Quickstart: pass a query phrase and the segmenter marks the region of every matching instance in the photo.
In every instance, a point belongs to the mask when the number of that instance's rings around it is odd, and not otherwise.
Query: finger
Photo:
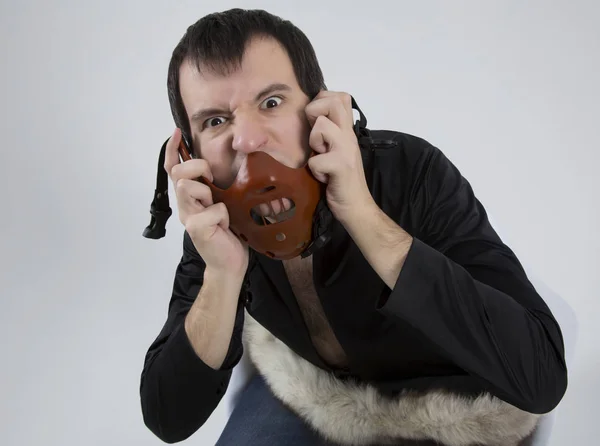
[[[321,114],[317,119],[309,135],[309,146],[315,151],[319,153],[325,153],[331,150],[335,150],[334,145],[334,141],[341,135],[341,129],[329,119]]]
[[[184,206],[186,211],[200,211],[214,204],[213,201],[212,192],[208,186],[198,181],[185,178],[178,179],[176,190],[176,194],[178,202],[183,209]]]
[[[179,128],[175,128],[174,132],[167,143],[165,150],[165,157],[164,168],[170,177],[171,176],[171,172],[174,166],[180,163],[178,150],[178,146],[181,140],[181,131]]]
[[[317,180],[323,183],[328,183],[330,176],[336,174],[336,168],[340,163],[338,154],[333,152],[323,154],[315,155],[308,160],[308,165],[311,171]]]
[[[353,115],[350,96],[346,97],[345,93],[332,93],[328,96],[324,96],[309,103],[305,109],[306,116],[310,124],[314,125],[319,116],[325,116],[342,129],[351,127],[353,123]]]
[[[192,159],[178,164],[173,167],[171,171],[171,177],[176,187],[178,180],[183,178],[197,180],[202,176],[212,182],[213,180],[213,176],[209,165],[207,161],[203,159]]]
[[[209,209],[215,208],[214,212],[221,217],[219,221],[218,220],[218,225],[224,230],[229,230],[230,221],[229,220],[229,214],[228,210],[226,206],[223,202],[221,202],[214,205]]]
[[[339,97],[347,111],[351,112],[353,108],[352,105],[352,97],[349,93],[326,90],[321,90],[315,97],[314,99],[318,99],[332,97],[336,96]]]
[[[198,233],[203,241],[207,241],[214,233],[217,225],[226,231],[229,227],[229,215],[225,206],[224,203],[218,203],[197,214],[190,216],[185,225],[187,233]]]
[[[314,99],[319,99],[331,97],[335,96],[340,94],[340,92],[333,91],[329,90],[320,90],[320,92],[316,95]]]

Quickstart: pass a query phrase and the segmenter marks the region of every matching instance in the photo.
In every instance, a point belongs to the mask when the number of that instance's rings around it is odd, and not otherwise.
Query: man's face
[[[255,39],[248,45],[240,69],[228,76],[220,76],[204,69],[201,75],[190,63],[184,63],[180,70],[180,86],[182,98],[189,120],[193,143],[193,150],[209,163],[217,187],[225,188],[231,185],[243,161],[248,154],[255,151],[263,151],[288,167],[298,168],[305,164],[310,150],[308,142],[310,127],[304,111],[309,99],[300,88],[296,79],[290,59],[276,40],[264,39]]]

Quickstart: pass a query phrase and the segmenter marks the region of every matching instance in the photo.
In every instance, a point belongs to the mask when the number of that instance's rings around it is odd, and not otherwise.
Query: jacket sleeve
[[[145,425],[159,438],[166,443],[174,443],[186,439],[198,430],[206,421],[219,403],[228,386],[232,370],[241,358],[243,349],[241,339],[243,323],[243,306],[241,298],[238,305],[232,338],[225,361],[219,370],[214,370],[203,362],[194,351],[184,328],[184,320],[202,285],[205,265],[195,248],[187,232],[184,232],[183,255],[177,267],[166,321],[158,336],[150,346],[146,354],[140,381],[141,406]]]
[[[380,303],[379,311],[388,316],[401,319],[414,327],[434,343],[448,359],[479,380],[484,388],[501,399],[527,412],[540,414],[549,412],[560,402],[567,388],[567,371],[561,330],[551,311],[528,279],[517,257],[501,240],[490,224],[485,209],[475,196],[470,184],[440,150],[429,145],[424,152],[424,161],[414,174],[420,180],[412,194],[411,206],[420,217],[420,226],[414,235],[414,241],[393,290]]]

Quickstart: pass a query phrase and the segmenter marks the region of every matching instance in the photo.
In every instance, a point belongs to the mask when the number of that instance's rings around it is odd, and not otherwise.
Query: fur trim
[[[473,399],[459,396],[448,392],[433,391],[421,396],[406,391],[399,397],[392,399],[379,394],[373,386],[340,381],[331,374],[313,365],[296,354],[249,315],[247,310],[245,316],[244,341],[251,360],[274,394],[286,405],[328,440],[351,446],[360,446],[372,444],[392,444],[400,438],[415,440],[432,439],[448,446],[464,446],[476,444],[506,446],[516,445],[533,431],[540,416],[525,412],[499,399],[488,394]]]

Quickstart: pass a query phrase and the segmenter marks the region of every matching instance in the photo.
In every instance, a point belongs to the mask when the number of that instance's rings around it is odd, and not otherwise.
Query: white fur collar
[[[470,399],[446,392],[435,391],[422,395],[403,394],[395,399],[385,398],[371,385],[358,385],[338,380],[331,374],[313,365],[296,354],[245,312],[244,343],[251,360],[276,396],[328,440],[351,446],[362,446],[374,443],[381,444],[392,444],[394,439],[402,438],[416,440],[432,439],[448,446],[486,445],[503,446],[516,445],[533,431],[540,416],[525,412],[491,395]]]

